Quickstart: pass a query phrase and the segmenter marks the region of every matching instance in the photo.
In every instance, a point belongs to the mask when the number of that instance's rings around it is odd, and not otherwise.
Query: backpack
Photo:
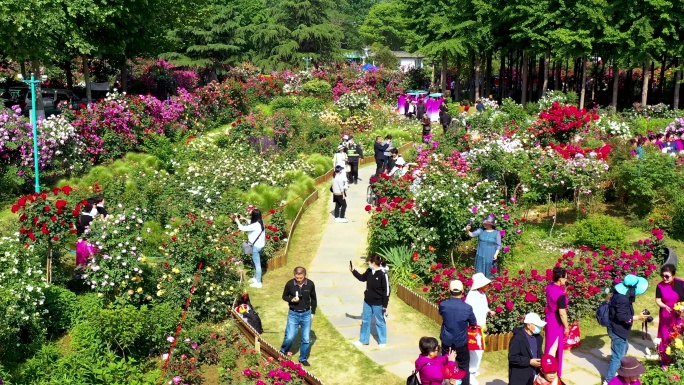
[[[610,304],[608,301],[604,301],[604,302],[600,304],[596,312],[596,319],[599,325],[606,327],[610,326]]]
[[[418,374],[420,370],[430,363],[425,363],[418,371],[414,370],[412,374],[407,378],[406,385],[421,385],[422,383],[419,378]]]

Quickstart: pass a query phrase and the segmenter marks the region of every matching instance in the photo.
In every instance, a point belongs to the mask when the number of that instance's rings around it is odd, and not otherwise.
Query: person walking
[[[348,221],[345,216],[346,212],[347,204],[346,200],[347,180],[343,173],[344,167],[337,165],[339,166],[335,166],[335,174],[332,183],[333,200],[335,203],[334,214],[335,218],[335,222],[342,223],[347,223]]]
[[[353,344],[358,347],[369,344],[370,338],[370,330],[372,319],[374,319],[378,336],[378,343],[380,348],[386,347],[387,331],[385,319],[390,293],[389,279],[386,273],[387,270],[386,263],[382,257],[377,254],[371,254],[368,260],[369,268],[362,274],[358,273],[353,267],[351,261],[349,267],[355,278],[362,282],[366,282],[366,289],[364,293],[364,298],[361,327],[359,340],[355,341]]]
[[[471,306],[477,322],[477,324],[484,332],[486,329],[486,321],[487,315],[493,316],[496,313],[489,308],[489,302],[483,289],[492,282],[482,273],[475,273],[472,278],[473,282],[471,288],[466,297],[465,303]],[[479,376],[479,369],[484,350],[469,350],[470,362],[469,371],[472,376]]]
[[[376,176],[381,174],[384,166],[387,160],[385,153],[390,145],[387,141],[383,141],[381,136],[377,136],[374,145],[374,156],[376,163],[376,169],[375,174]]]
[[[304,366],[310,366],[308,360],[310,352],[310,336],[311,326],[317,307],[317,300],[314,282],[310,280],[306,277],[306,268],[299,266],[294,269],[294,279],[288,281],[285,285],[282,297],[283,300],[288,303],[289,308],[287,322],[284,339],[279,352],[287,356],[292,356],[292,352],[289,351],[298,332],[301,327],[301,340],[299,362]]]
[[[446,135],[449,128],[451,124],[453,119],[452,118],[448,111],[446,111],[440,115],[440,124],[442,125],[443,131],[443,135]]]
[[[457,96],[455,90],[456,92],[456,80],[454,79],[453,78],[450,84],[450,90],[452,102],[456,102],[456,98]]]
[[[513,336],[510,342],[508,357],[509,365],[509,385],[532,385],[535,378],[539,371],[541,364],[543,338],[540,334],[541,330],[545,327],[546,322],[542,321],[539,315],[535,313],[528,313],[523,320],[524,325],[513,329]]]
[[[679,325],[682,321],[681,317],[674,311],[674,305],[680,302],[684,302],[684,281],[675,277],[676,271],[676,267],[672,264],[666,264],[661,267],[661,273],[662,281],[657,285],[656,292],[656,303],[659,307],[659,319],[658,332],[657,336],[662,342],[657,346],[661,356],[664,355],[670,339],[670,333],[673,331],[674,327]]]
[[[422,120],[423,116],[425,116],[427,112],[427,108],[425,102],[423,98],[419,99],[418,104],[416,108],[416,116],[418,120]]]
[[[620,366],[622,358],[625,357],[628,349],[628,338],[634,321],[641,321],[646,320],[649,316],[642,314],[635,315],[633,304],[637,295],[643,294],[648,289],[648,281],[644,278],[630,274],[625,276],[622,282],[614,286],[613,293],[609,303],[610,309],[610,323],[607,329],[608,335],[611,341],[611,357],[610,361],[603,385],[607,385],[615,376]]]
[[[483,273],[486,277],[491,279],[492,275],[492,270],[494,262],[498,259],[498,255],[502,247],[501,242],[501,236],[500,232],[495,230],[495,225],[496,221],[493,215],[489,214],[483,222],[484,229],[481,228],[470,233],[471,225],[467,225],[465,229],[470,238],[479,237],[475,260],[475,268],[476,272]]]
[[[249,280],[251,288],[262,288],[262,271],[260,254],[265,245],[266,236],[265,231],[265,226],[263,222],[261,211],[258,209],[252,209],[250,216],[250,224],[244,226],[240,221],[244,218],[240,215],[236,215],[234,218],[239,230],[244,232],[248,232],[248,240],[252,247],[252,258],[255,270],[255,276]]]
[[[442,354],[447,355],[451,349],[457,352],[457,365],[459,369],[469,373],[470,357],[468,346],[468,328],[477,325],[477,321],[473,312],[473,308],[463,300],[464,288],[461,280],[455,280],[450,282],[449,288],[451,293],[451,298],[443,301],[439,305],[439,313],[442,317],[443,321],[441,326],[440,339],[442,343]],[[470,376],[466,376],[462,381],[462,385],[470,385]]]
[[[555,357],[558,361],[558,376],[562,376],[562,365],[564,346],[564,342],[569,333],[568,312],[568,302],[565,293],[565,286],[567,282],[567,272],[565,268],[557,266],[553,268],[553,281],[547,285],[545,290],[547,302],[545,317],[546,324],[545,331],[545,337],[546,341],[545,348],[545,354],[549,354]],[[550,350],[558,348],[553,351]]]
[[[425,143],[429,143],[428,139],[426,137],[431,134],[431,122],[429,116],[426,114],[424,114],[421,119],[422,130],[423,142]]]
[[[353,136],[349,136],[349,141],[347,147],[347,151],[348,163],[350,167],[350,171],[348,177],[349,184],[358,184],[358,179],[359,160],[364,158],[363,150],[360,144],[356,143]]]

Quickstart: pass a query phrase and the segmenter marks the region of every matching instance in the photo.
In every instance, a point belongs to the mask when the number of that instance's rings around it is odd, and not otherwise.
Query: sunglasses
[[[672,275],[664,274],[663,274],[660,276],[664,279],[668,279],[672,278]]]

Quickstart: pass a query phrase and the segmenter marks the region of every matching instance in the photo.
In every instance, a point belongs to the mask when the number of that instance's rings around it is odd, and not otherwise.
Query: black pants
[[[470,385],[469,365],[470,361],[470,357],[468,347],[467,345],[459,347],[455,347],[454,345],[450,345],[442,344],[442,355],[448,355],[448,353],[450,348],[457,352],[456,363],[457,368],[466,372],[466,376],[462,379],[461,385]]]
[[[349,163],[350,167],[350,171],[351,172],[347,173],[349,184],[354,183],[358,181],[358,172],[359,164],[357,163],[351,162]]]
[[[387,162],[383,159],[377,159],[376,157],[376,170],[375,175],[377,176],[381,174],[384,168],[385,162]]]
[[[333,195],[333,201],[335,202],[335,206],[334,213],[335,218],[345,218],[345,214],[347,205],[346,200],[342,195]]]

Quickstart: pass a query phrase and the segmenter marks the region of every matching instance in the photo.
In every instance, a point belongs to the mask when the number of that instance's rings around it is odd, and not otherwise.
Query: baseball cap
[[[462,282],[459,280],[453,280],[452,282],[451,280],[449,287],[450,291],[455,291],[462,292],[464,291],[464,287]]]
[[[549,354],[546,354],[542,356],[541,361],[541,368],[544,373],[549,373],[558,372],[558,367],[559,367],[557,359],[553,356]]]
[[[533,324],[536,326],[540,327],[540,328],[545,326],[546,322],[542,320],[541,320],[540,316],[536,313],[528,313],[525,317],[523,322],[526,324],[529,323]]]

